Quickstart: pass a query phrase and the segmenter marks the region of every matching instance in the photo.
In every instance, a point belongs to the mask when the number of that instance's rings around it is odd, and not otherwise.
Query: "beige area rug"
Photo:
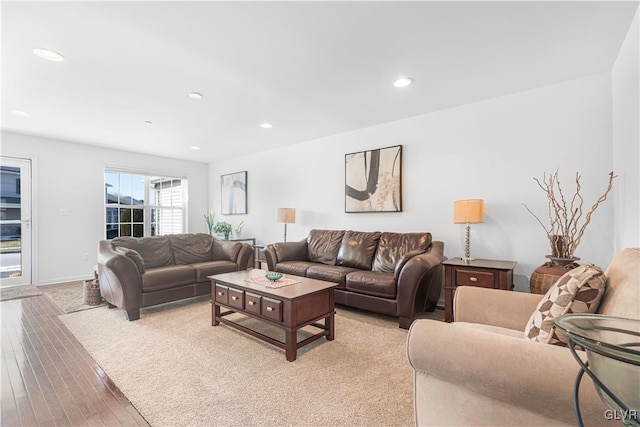
[[[31,285],[21,285],[19,286],[15,286],[4,288],[0,288],[0,301],[4,301],[35,296],[43,295],[43,292],[35,286]]]
[[[207,297],[194,299],[143,309],[139,321],[127,322],[122,310],[104,308],[59,316],[65,324],[152,426],[284,426],[413,426],[412,370],[406,358],[405,347],[407,331],[398,328],[397,320],[344,308],[337,308],[334,342],[321,339],[299,350],[297,361],[287,363],[284,351],[224,325],[211,327],[211,307]],[[259,322],[247,319],[255,328]],[[303,339],[305,334],[301,330],[298,339]]]
[[[98,305],[88,305],[84,303],[83,282],[74,282],[64,286],[56,285],[56,287],[45,289],[45,295],[51,299],[64,313],[69,313],[101,307],[106,305],[106,303],[102,303]]]

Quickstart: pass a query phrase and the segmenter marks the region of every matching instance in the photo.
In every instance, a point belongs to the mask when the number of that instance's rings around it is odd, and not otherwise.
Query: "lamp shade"
[[[484,215],[484,203],[482,199],[471,199],[467,200],[462,200],[454,201],[454,223],[458,224],[461,223],[482,223]]]
[[[295,208],[278,208],[277,215],[277,220],[278,222],[287,224],[288,223],[295,223]]]

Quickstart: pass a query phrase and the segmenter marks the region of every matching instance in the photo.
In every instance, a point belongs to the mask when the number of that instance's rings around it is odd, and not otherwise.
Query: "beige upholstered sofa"
[[[577,425],[572,402],[574,381],[580,368],[567,347],[532,342],[524,338],[525,326],[542,295],[470,287],[459,287],[454,301],[455,323],[446,323],[422,319],[413,323],[407,339],[407,354],[414,371],[414,399],[416,425],[443,426],[456,425],[473,426],[532,426]],[[611,316],[640,319],[640,248],[624,250],[615,257],[605,272],[609,284],[597,312]],[[585,374],[580,391],[580,406],[585,425],[621,425],[621,420],[607,421],[604,405],[596,393],[591,380]]]

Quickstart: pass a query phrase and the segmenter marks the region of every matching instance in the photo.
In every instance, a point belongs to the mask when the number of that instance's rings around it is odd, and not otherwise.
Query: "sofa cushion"
[[[607,279],[601,269],[591,264],[587,264],[578,267],[567,272],[556,281],[540,301],[528,322],[524,332],[525,337],[533,341],[559,345],[567,344],[567,337],[556,329],[554,320],[561,315],[573,313],[593,313],[597,310],[601,298],[604,293]]]
[[[210,261],[212,260],[212,254],[213,238],[206,234],[199,233],[195,234],[181,234],[169,235],[168,237],[172,247],[175,263],[179,265]]]
[[[358,232],[349,230],[345,232],[338,252],[336,261],[337,265],[348,267],[352,267],[365,270],[371,270],[375,254],[381,234],[380,232]]]
[[[310,261],[330,265],[335,265],[338,252],[341,245],[344,234],[344,231],[340,230],[311,230],[307,238],[307,249],[308,253],[307,258]]]
[[[359,270],[354,272],[349,273],[346,278],[346,289],[352,291],[368,295],[392,299],[396,297],[397,284],[393,273],[366,271]]]
[[[317,264],[305,261],[285,261],[283,262],[279,262],[276,266],[276,272],[295,275],[305,277],[308,269],[313,266],[317,265]]]
[[[174,265],[172,266],[162,267],[151,269],[147,269],[146,273],[142,276],[142,292],[152,292],[195,283],[195,271],[192,267],[185,265]]]
[[[116,247],[115,250],[117,252],[128,257],[135,263],[140,274],[144,274],[145,272],[144,262],[142,258],[139,253],[132,249],[124,247]]]
[[[231,261],[235,263],[237,261],[238,255],[242,248],[242,243],[238,242],[227,241],[223,241],[215,239],[212,245],[212,256],[211,260],[216,261]]]
[[[397,264],[406,253],[418,250],[426,250],[431,243],[432,237],[430,233],[393,233],[383,232],[381,234],[372,269],[373,271],[388,272],[394,272]]]
[[[221,260],[217,261],[211,261],[191,264],[190,266],[195,269],[196,275],[196,282],[200,283],[209,281],[211,280],[207,277],[212,275],[236,271],[238,270],[238,266],[235,262],[229,261],[224,261]]]
[[[306,272],[306,277],[321,280],[337,283],[340,285],[339,288],[345,288],[347,274],[355,271],[359,271],[358,269],[350,267],[338,266],[332,266],[321,264],[317,264],[308,268]]]
[[[146,269],[168,266],[175,264],[170,242],[168,236],[154,236],[150,237],[139,238],[131,237],[119,237],[112,240],[113,247],[125,247],[136,251],[142,258]]]
[[[298,242],[287,242],[275,243],[273,246],[276,254],[276,258],[278,262],[289,261],[307,261],[307,240],[303,240]]]

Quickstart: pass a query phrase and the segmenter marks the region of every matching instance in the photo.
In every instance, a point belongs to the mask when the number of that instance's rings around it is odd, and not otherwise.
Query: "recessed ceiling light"
[[[144,123],[149,125],[153,123],[153,122],[149,120],[145,120]]]
[[[43,48],[34,48],[33,53],[43,59],[51,61],[58,62],[64,61],[64,56],[58,52],[49,49]]]
[[[273,124],[268,122],[265,122],[260,124],[260,127],[265,129],[269,129],[273,127]]]
[[[412,84],[413,80],[412,78],[406,77],[402,77],[398,79],[392,84],[396,87],[399,88],[401,88],[406,87]]]
[[[202,148],[198,146],[190,146],[189,148],[193,150],[199,150]]]
[[[191,92],[187,95],[191,98],[194,99],[199,99],[203,98],[203,95],[201,93],[197,92]]]
[[[31,114],[25,111],[19,110],[11,110],[12,113],[19,116],[25,117],[29,117],[30,115]]]

